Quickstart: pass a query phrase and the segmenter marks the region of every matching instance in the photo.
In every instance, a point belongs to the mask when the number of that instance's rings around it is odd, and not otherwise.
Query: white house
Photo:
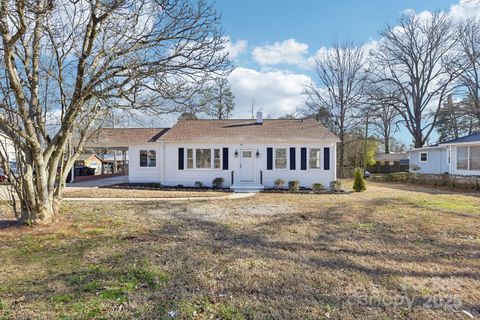
[[[194,186],[197,181],[209,187],[215,178],[224,178],[224,187],[230,187],[236,191],[257,190],[273,186],[276,179],[282,179],[286,181],[299,180],[302,187],[310,187],[314,183],[321,183],[327,187],[336,179],[336,144],[339,140],[336,136],[314,119],[265,120],[259,112],[256,120],[235,119],[223,120],[182,120],[170,129],[132,129],[130,136],[129,129],[110,129],[110,138],[113,144],[123,144],[128,147],[129,161],[129,182],[134,183],[155,182],[170,186]],[[112,130],[123,130],[121,134],[114,134]],[[141,139],[136,139],[135,134],[139,135]],[[112,141],[119,138],[124,141]]]
[[[0,134],[0,148],[1,158],[4,159],[8,160],[10,162],[14,162],[16,161],[16,157],[15,148],[13,143],[12,140],[5,135],[1,133]]]
[[[432,174],[438,174],[447,173],[457,175],[480,175],[480,133],[470,135],[440,143],[434,146],[410,150],[409,155],[410,167],[412,171],[421,173]]]

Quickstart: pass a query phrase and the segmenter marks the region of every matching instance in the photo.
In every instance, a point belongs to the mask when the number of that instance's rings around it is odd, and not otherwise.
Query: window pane
[[[310,149],[310,156],[309,160],[310,168],[315,169],[319,169],[320,167],[320,149],[318,148],[313,148],[315,149]]]
[[[428,153],[421,153],[420,156],[422,162],[424,162],[428,161]]]
[[[211,158],[211,149],[196,149],[196,168],[201,168],[199,169],[206,168],[211,168],[212,159]]]
[[[457,147],[457,169],[462,170],[468,170],[468,147]]]
[[[187,149],[187,168],[189,169],[193,169],[193,149]]]
[[[287,165],[287,158],[286,160],[287,153],[287,149],[283,148],[279,149],[275,149],[275,165],[276,169],[286,169]]]
[[[476,147],[470,147],[470,170],[480,170],[480,146]]]
[[[252,158],[252,152],[250,151],[242,151],[242,157],[245,158]]]
[[[147,155],[147,151],[145,150],[140,150],[140,167],[147,167],[147,161],[148,163],[147,158],[148,158]]]
[[[148,155],[148,166],[151,167],[155,167],[156,165],[156,151],[154,150],[149,150]]]
[[[220,153],[220,149],[214,149],[214,167],[215,169],[219,169],[221,166]]]

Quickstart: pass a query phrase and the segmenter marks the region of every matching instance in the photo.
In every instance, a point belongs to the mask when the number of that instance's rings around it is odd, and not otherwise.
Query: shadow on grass
[[[104,308],[116,309],[109,316],[137,317],[155,319],[165,316],[172,310],[180,310],[180,317],[187,318],[196,314],[214,314],[220,318],[229,318],[224,314],[239,314],[245,317],[306,318],[311,315],[312,308],[336,314],[366,316],[372,313],[394,315],[402,314],[402,309],[385,310],[382,306],[367,309],[359,296],[364,287],[375,287],[382,295],[401,294],[400,288],[388,279],[408,277],[419,279],[439,278],[443,280],[478,281],[480,276],[476,268],[480,255],[475,243],[454,243],[446,238],[430,234],[422,234],[416,226],[401,232],[387,221],[377,221],[378,213],[377,209],[396,204],[416,209],[415,204],[394,198],[368,200],[362,204],[345,204],[321,207],[317,210],[299,211],[294,210],[273,216],[266,216],[252,224],[230,224],[231,220],[211,220],[191,211],[195,204],[150,204],[140,208],[132,204],[125,205],[137,216],[154,209],[161,212],[157,218],[151,217],[148,225],[136,232],[116,231],[99,237],[65,242],[52,247],[40,247],[38,257],[54,255],[55,259],[41,261],[44,267],[51,267],[48,275],[43,278],[28,278],[8,283],[12,288],[25,281],[31,281],[31,288],[21,293],[34,300],[41,299],[61,305],[58,309],[74,312],[67,308],[77,301],[86,305],[83,316],[93,318],[102,314]],[[65,252],[76,253],[62,257],[75,262],[59,271],[54,267]],[[480,308],[477,304],[466,302],[462,308],[479,313]],[[406,217],[405,225],[416,222],[413,218]],[[103,255],[92,254],[95,249]],[[232,219],[242,219],[241,215]],[[352,286],[356,292],[349,291]]]
[[[0,220],[0,230],[4,230],[17,228],[18,229],[22,227],[17,221],[18,220],[8,220],[4,219],[6,220]]]

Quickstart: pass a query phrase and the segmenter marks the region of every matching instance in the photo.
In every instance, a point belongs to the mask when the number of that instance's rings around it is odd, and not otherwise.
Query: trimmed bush
[[[285,185],[285,180],[281,179],[276,179],[274,182],[274,188],[276,189],[280,189],[284,187]]]
[[[325,188],[323,184],[321,183],[313,183],[312,186],[312,190],[315,192],[320,192],[324,190]]]
[[[220,177],[215,178],[212,182],[212,187],[215,189],[219,189],[223,188],[224,183],[224,179]]]
[[[342,191],[342,185],[341,181],[331,181],[330,184],[330,190],[336,192]]]
[[[195,183],[195,187],[198,188],[203,188],[204,186],[202,182],[200,181],[196,181]]]
[[[296,180],[293,180],[288,182],[289,190],[294,192],[298,192],[300,188],[300,181]]]
[[[361,169],[357,167],[355,170],[355,175],[353,187],[353,190],[357,192],[361,192],[366,190],[366,184],[364,179],[363,174]]]

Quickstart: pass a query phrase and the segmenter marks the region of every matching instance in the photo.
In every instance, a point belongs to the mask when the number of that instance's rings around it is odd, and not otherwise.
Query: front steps
[[[239,193],[253,193],[262,191],[264,188],[264,186],[260,184],[250,183],[236,183],[238,184],[234,184],[230,187],[234,192]]]

